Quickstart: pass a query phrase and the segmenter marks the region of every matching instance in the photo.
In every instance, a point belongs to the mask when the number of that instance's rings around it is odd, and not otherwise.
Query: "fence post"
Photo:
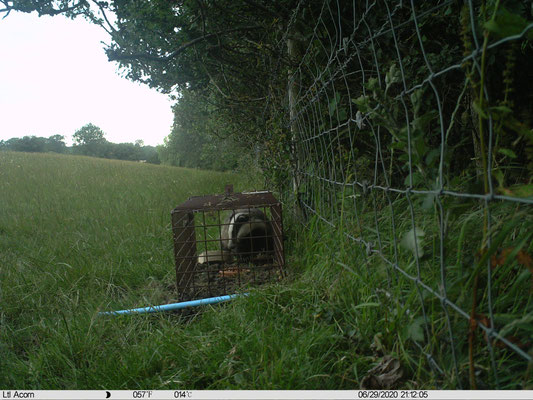
[[[300,137],[297,122],[297,114],[296,105],[298,101],[299,85],[297,81],[299,77],[299,64],[302,58],[303,53],[302,48],[303,37],[295,25],[297,23],[293,23],[288,29],[287,44],[287,48],[290,65],[288,72],[288,99],[290,123],[290,135],[291,144],[290,146],[292,170],[292,188],[295,201],[295,210],[297,218],[303,218],[304,214],[301,206],[300,189],[300,167],[301,160],[298,143]]]

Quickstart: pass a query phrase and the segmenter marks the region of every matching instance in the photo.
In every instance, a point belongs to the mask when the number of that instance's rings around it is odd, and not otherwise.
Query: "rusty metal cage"
[[[229,184],[224,195],[212,195],[192,197],[172,210],[172,224],[178,296],[182,300],[192,300],[235,293],[245,288],[280,279],[283,275],[284,259],[282,212],[281,203],[269,192],[255,192],[233,193],[233,187]],[[232,236],[236,236],[235,231],[237,217],[242,214],[255,214],[260,216],[259,223],[264,229],[252,234],[251,221],[239,223],[243,226],[250,224],[247,231],[251,231],[247,245],[241,248],[231,248]]]

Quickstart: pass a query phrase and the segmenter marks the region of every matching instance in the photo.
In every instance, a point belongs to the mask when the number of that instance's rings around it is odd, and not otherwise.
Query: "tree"
[[[145,160],[149,163],[156,164],[160,164],[160,160],[157,148],[152,146],[145,146],[141,148],[141,160]]]
[[[25,136],[21,138],[13,138],[6,141],[5,145],[8,150],[24,152],[44,152],[46,145],[46,139],[42,137],[30,136]]]
[[[35,11],[41,16],[46,15],[52,15],[64,14],[68,16],[72,16],[84,14],[89,11],[89,3],[85,0],[30,0],[0,0],[0,4],[2,4],[4,8],[0,8],[0,13],[4,12],[5,14],[4,19],[12,11],[17,11],[29,13]]]
[[[75,132],[73,136],[73,140],[76,145],[87,145],[93,143],[101,143],[105,142],[105,135],[103,131],[98,127],[90,123],[84,126]]]
[[[106,153],[108,152],[107,143],[104,132],[98,127],[90,123],[84,126],[75,132],[73,136],[74,145],[73,148],[74,153],[99,157],[106,157]]]
[[[53,135],[48,138],[33,136],[25,136],[22,138],[12,138],[6,141],[0,141],[0,147],[6,150],[26,152],[51,152],[62,153],[66,152],[67,148],[62,135]]]
[[[193,92],[184,92],[173,107],[174,115],[174,121],[172,131],[165,141],[165,149],[160,149],[160,157],[163,162],[173,165],[188,167],[221,170],[233,170],[239,165],[239,161],[248,157],[251,147],[242,142],[235,141],[230,135],[222,135],[217,116],[204,101],[202,97]]]
[[[67,149],[66,145],[64,141],[64,137],[65,136],[56,134],[57,135],[53,135],[46,139],[45,144],[45,151],[52,152],[60,153],[64,153]]]
[[[267,126],[277,119],[272,115],[283,106],[286,93],[288,72],[291,63],[297,65],[298,60],[288,59],[283,43],[290,39],[286,37],[287,27],[291,23],[294,32],[302,33],[302,28],[294,29],[302,21],[291,21],[292,12],[296,5],[311,9],[314,14],[320,13],[322,2],[310,1],[302,5],[296,0],[282,0],[274,2],[267,0],[221,0],[210,2],[205,0],[180,2],[161,0],[146,0],[130,1],[124,0],[102,1],[45,0],[33,2],[14,0],[1,2],[5,5],[4,13],[13,10],[28,12],[34,10],[41,14],[54,15],[63,12],[70,16],[82,15],[108,32],[112,40],[106,49],[109,60],[118,62],[127,78],[144,83],[165,93],[194,93],[195,99],[209,115],[208,132],[197,129],[182,130],[180,136],[168,141],[171,146],[182,141],[181,156],[177,158],[174,150],[160,153],[163,158],[188,164],[186,159],[195,156],[184,152],[194,150],[193,143],[205,141],[204,135],[221,140],[232,138],[233,142],[248,146],[256,142],[264,143],[272,139],[271,135],[282,136],[287,124],[283,120],[273,129]],[[234,148],[233,144],[213,147],[213,149]],[[307,31],[312,32],[314,25],[311,20]]]
[[[5,5],[4,11],[17,10],[25,12],[36,11],[41,15],[46,14],[54,15],[63,12],[69,15],[82,15],[107,31],[112,39],[106,50],[109,60],[118,62],[129,79],[145,83],[164,92],[195,90],[200,91],[222,111],[227,110],[230,114],[246,120],[245,115],[252,116],[260,115],[269,91],[269,78],[273,68],[278,68],[278,62],[285,63],[277,45],[289,21],[292,9],[299,3],[295,0],[285,0],[273,2],[266,0],[247,0],[236,2],[231,0],[174,2],[161,0],[151,1],[147,0],[131,1],[122,0],[106,1],[92,1],[47,0],[35,1],[14,0],[1,2]],[[249,125],[245,131],[248,132],[254,125]],[[107,17],[113,12],[115,18]]]

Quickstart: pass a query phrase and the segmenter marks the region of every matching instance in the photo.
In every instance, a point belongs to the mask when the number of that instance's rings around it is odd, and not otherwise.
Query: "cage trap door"
[[[280,203],[271,205],[271,221],[273,233],[274,253],[274,260],[278,267],[282,274],[285,264],[284,250],[283,237],[283,231],[282,208]]]
[[[193,212],[173,210],[172,215],[172,226],[174,242],[174,251],[176,266],[177,286],[179,298],[183,301],[187,296],[186,288],[190,288],[194,275],[195,270],[197,263],[196,235],[195,230],[194,216]]]

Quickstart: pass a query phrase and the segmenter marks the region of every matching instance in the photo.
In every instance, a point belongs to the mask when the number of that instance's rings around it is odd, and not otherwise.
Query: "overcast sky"
[[[105,132],[107,140],[117,143],[130,142],[141,139],[148,145],[162,144],[164,139],[170,132],[172,121],[171,103],[165,95],[120,77],[117,73],[117,64],[107,61],[101,42],[109,42],[104,31],[80,18],[70,20],[62,16],[48,17],[39,17],[35,14],[11,13],[6,19],[0,19],[0,140],[31,135],[47,137],[57,134],[64,135],[69,146],[74,132],[89,122],[98,126]]]

